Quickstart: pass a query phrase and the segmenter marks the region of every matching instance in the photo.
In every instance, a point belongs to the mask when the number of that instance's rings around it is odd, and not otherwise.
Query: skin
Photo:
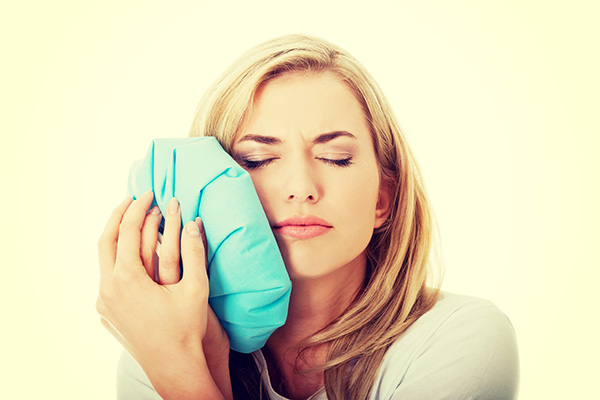
[[[343,312],[363,283],[366,266],[365,250],[374,230],[384,222],[389,208],[389,196],[379,190],[379,173],[370,131],[360,104],[349,87],[332,72],[313,73],[297,72],[287,74],[270,81],[258,90],[251,113],[236,136],[233,152],[242,165],[263,160],[273,160],[256,168],[248,168],[271,226],[290,217],[312,215],[323,219],[333,227],[325,234],[310,239],[298,239],[273,230],[293,284],[288,321],[270,337],[264,352],[269,365],[272,382],[285,395],[291,398],[306,398],[323,386],[323,373],[295,374],[294,368],[304,369],[316,366],[325,360],[327,348],[315,349],[305,363],[295,364],[299,342],[321,329]],[[260,137],[274,138],[267,141]],[[340,165],[341,160],[350,160]]]
[[[165,399],[232,398],[227,365],[221,362],[228,354],[229,342],[216,317],[208,305],[208,283],[205,258],[202,221],[198,219],[187,224],[182,233],[179,242],[180,212],[176,199],[169,206],[165,221],[165,234],[158,267],[159,271],[159,282],[153,281],[157,231],[162,217],[157,208],[149,209],[153,199],[153,193],[149,192],[134,201],[128,197],[114,210],[98,243],[100,274],[100,289],[96,306],[104,325],[139,363],[159,394]],[[185,277],[180,280],[178,269],[180,254],[184,265]]]
[[[293,399],[306,398],[323,386],[323,373],[298,374],[293,371],[317,366],[325,360],[327,348],[323,347],[307,353],[304,361],[296,363],[300,342],[324,327],[343,312],[362,285],[366,267],[365,251],[374,229],[382,225],[388,214],[390,196],[380,189],[378,169],[370,132],[362,108],[349,87],[336,75],[330,72],[311,73],[293,72],[276,78],[263,85],[257,93],[252,110],[237,133],[233,148],[234,157],[249,171],[268,219],[271,224],[293,284],[288,321],[274,333],[263,350],[274,387],[282,394]],[[152,194],[148,193],[137,200],[126,199],[113,213],[98,244],[101,274],[100,292],[97,308],[105,324],[142,366],[158,393],[164,398],[232,398],[227,364],[229,347],[227,338],[208,304],[208,284],[201,221],[189,222],[179,239],[179,210],[175,200],[169,207],[158,266],[158,282],[153,281],[155,264],[156,234],[161,215],[152,211],[145,215],[152,202]],[[317,217],[326,222],[327,228],[319,234],[300,238],[278,228],[279,223],[293,217]],[[178,280],[179,253],[183,261],[184,278]]]

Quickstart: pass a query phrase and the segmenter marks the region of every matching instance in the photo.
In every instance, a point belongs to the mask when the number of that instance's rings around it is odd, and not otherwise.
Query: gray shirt
[[[519,374],[518,355],[515,335],[510,321],[492,302],[476,298],[441,292],[440,298],[434,307],[409,327],[388,350],[374,384],[371,400],[409,400],[426,399],[430,400],[453,399],[459,400],[474,399],[513,399],[517,397]],[[125,351],[119,362],[117,388],[119,399],[130,399],[159,400],[160,398],[139,366]],[[271,386],[264,358],[259,350],[253,354],[272,400],[288,400],[275,392]],[[312,396],[310,400],[326,400],[325,390],[320,390]]]

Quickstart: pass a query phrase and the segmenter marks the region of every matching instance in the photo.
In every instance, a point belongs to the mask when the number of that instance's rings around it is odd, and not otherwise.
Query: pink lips
[[[328,222],[320,218],[312,216],[308,216],[306,217],[295,217],[279,222],[274,225],[274,231],[280,234],[299,239],[307,239],[323,235],[333,228]]]

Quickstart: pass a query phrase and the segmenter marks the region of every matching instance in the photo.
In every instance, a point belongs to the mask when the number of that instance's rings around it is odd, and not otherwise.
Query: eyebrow
[[[258,143],[267,144],[280,144],[281,140],[278,138],[270,136],[259,135],[253,134],[249,134],[244,136],[239,140],[239,142],[248,141],[254,141]]]
[[[346,131],[335,131],[333,132],[325,133],[318,136],[312,141],[314,145],[315,144],[326,143],[332,140],[342,136],[349,137],[355,139],[357,139],[354,135]]]
[[[334,131],[319,135],[311,141],[314,144],[319,144],[326,143],[330,141],[339,137],[347,137],[357,139],[354,135],[346,131]],[[261,135],[253,134],[249,134],[243,136],[238,142],[249,141],[254,141],[258,143],[271,145],[278,144],[282,143],[281,139],[276,137]]]

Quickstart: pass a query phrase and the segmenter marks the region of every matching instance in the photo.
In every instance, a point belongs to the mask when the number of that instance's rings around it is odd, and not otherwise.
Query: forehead
[[[291,129],[296,129],[306,133],[320,133],[338,130],[361,133],[369,132],[368,125],[361,105],[351,88],[336,74],[330,71],[316,72],[288,72],[261,85],[255,96],[252,108],[241,131],[251,131],[258,130],[262,132],[251,132],[272,135],[281,134]]]

